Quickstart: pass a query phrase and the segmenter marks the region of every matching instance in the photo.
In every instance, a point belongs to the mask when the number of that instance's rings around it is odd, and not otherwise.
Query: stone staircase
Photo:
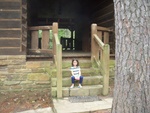
[[[83,82],[83,86],[82,88],[78,88],[78,81],[76,81],[75,86],[73,89],[70,89],[71,83],[71,74],[70,70],[71,64],[72,59],[70,58],[66,58],[68,59],[63,58],[62,65],[62,83],[63,89],[62,93],[63,97],[76,96],[92,96],[101,95],[102,90],[103,86],[101,85],[102,83],[102,76],[100,74],[99,69],[92,67],[90,58],[76,58],[78,59],[80,63],[81,71],[82,76],[84,76]],[[57,86],[56,71],[53,71],[52,78],[52,95],[53,97],[57,97],[57,92],[56,88]]]

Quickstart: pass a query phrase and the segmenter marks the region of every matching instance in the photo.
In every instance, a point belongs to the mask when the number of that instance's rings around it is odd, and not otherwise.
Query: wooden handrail
[[[35,27],[30,27],[27,29],[32,30],[51,30],[52,28],[52,26],[33,26]]]
[[[94,34],[95,42],[96,40],[97,44],[102,48],[100,49],[104,49],[104,44],[101,40],[97,35],[98,34]]]
[[[52,32],[53,30],[53,49],[54,61],[56,66],[57,74],[57,98],[62,98],[62,45],[60,43],[58,36],[58,23],[53,23]]]
[[[91,60],[92,64],[95,64],[96,63],[98,67],[101,71],[103,76],[103,89],[102,93],[103,95],[107,95],[108,94],[109,84],[109,65],[110,49],[109,44],[107,44],[109,39],[108,40],[109,36],[109,33],[110,29],[108,28],[100,27],[96,25],[98,24],[92,24],[91,29]],[[102,37],[104,38],[104,42],[102,41]]]
[[[97,31],[101,31],[112,32],[114,30],[111,30],[111,29],[99,26],[97,26]]]

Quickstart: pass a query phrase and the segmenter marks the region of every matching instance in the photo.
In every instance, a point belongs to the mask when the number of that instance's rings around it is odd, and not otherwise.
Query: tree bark
[[[150,113],[150,27],[148,22],[150,18],[148,15],[148,8],[146,5],[146,1],[144,0],[114,0],[115,16],[115,24],[116,46],[116,65],[115,80],[114,97],[112,109],[112,113]]]

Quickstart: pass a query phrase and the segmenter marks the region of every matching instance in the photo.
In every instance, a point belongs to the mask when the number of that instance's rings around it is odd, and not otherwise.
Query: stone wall
[[[51,93],[51,89],[50,74],[47,72],[50,72],[50,62],[44,61],[27,61],[26,63],[26,56],[24,55],[12,55],[4,56],[6,55],[1,55],[0,58],[0,97],[5,97],[11,93],[15,92],[16,93],[18,94],[24,92],[30,92],[30,94],[30,96],[36,92],[37,92],[40,94],[39,92],[45,92],[46,95],[46,92],[49,96],[49,97],[51,96],[50,91]],[[0,100],[4,100],[1,98],[0,98]],[[28,95],[29,93],[25,93]],[[34,98],[34,95],[33,96]]]
[[[47,66],[50,65],[43,62],[26,62],[26,56],[0,56],[0,85],[1,85],[0,89],[1,91],[4,90],[6,91],[7,90],[9,91],[31,89],[44,88],[50,88],[50,77],[48,73],[46,73],[45,67],[49,67]]]

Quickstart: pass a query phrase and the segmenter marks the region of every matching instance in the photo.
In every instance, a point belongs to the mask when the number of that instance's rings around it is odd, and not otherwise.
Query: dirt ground
[[[38,91],[33,92],[29,92],[23,91],[24,92],[10,93],[0,92],[0,113],[14,113],[27,110],[36,109],[40,108],[53,107],[53,103],[51,99],[50,100],[51,95],[50,97],[50,92],[48,91],[36,92]],[[111,109],[105,109],[107,110],[103,110],[92,112],[95,113],[111,113]],[[113,95],[113,85],[110,90],[110,92],[108,96],[108,97],[112,97]]]
[[[15,93],[15,92],[10,94],[6,93],[1,93],[0,96],[0,113],[16,113],[16,112],[28,110],[41,108],[45,108],[50,106],[51,108],[53,105],[52,100],[50,100],[50,93],[46,91],[44,93],[42,92],[23,92],[17,93],[19,92]]]

